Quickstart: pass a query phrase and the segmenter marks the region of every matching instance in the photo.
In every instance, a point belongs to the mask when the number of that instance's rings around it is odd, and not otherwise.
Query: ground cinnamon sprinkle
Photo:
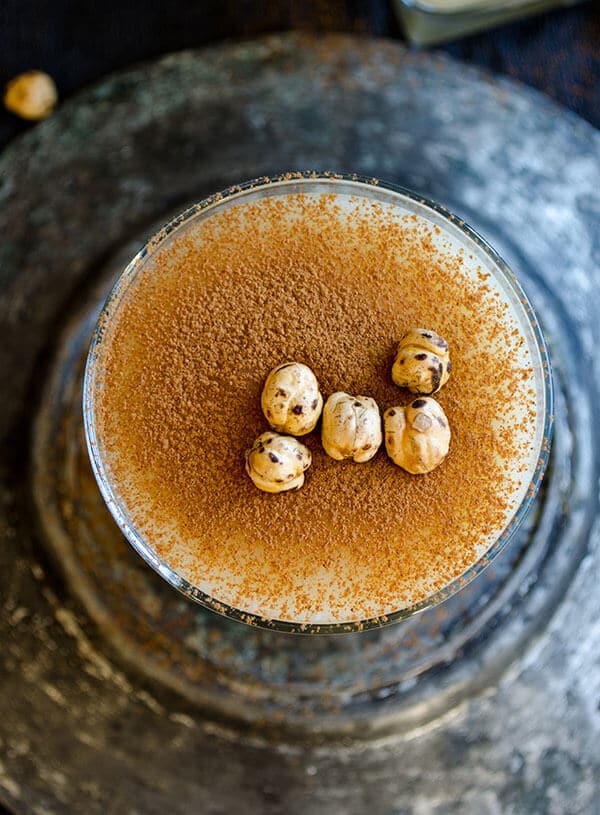
[[[377,205],[364,201],[348,220],[334,196],[311,198],[295,195],[228,210],[159,249],[141,273],[119,313],[111,318],[101,350],[101,377],[96,418],[100,443],[130,517],[168,565],[221,601],[264,616],[303,622],[359,619],[388,613],[425,597],[465,571],[504,523],[520,480],[528,481],[535,412],[532,369],[522,358],[523,339],[482,271],[477,282],[465,274],[465,255],[439,250],[440,232],[408,217],[401,224]],[[244,451],[267,426],[260,408],[260,394],[267,372],[278,363],[292,358],[311,366],[325,396],[337,390],[373,396],[382,410],[412,399],[391,382],[390,370],[397,340],[412,325],[431,327],[449,340],[453,375],[437,396],[453,428],[450,454],[441,467],[426,476],[411,476],[394,466],[382,450],[368,465],[333,461],[322,451],[318,431],[303,439],[314,455],[305,486],[298,492],[270,495],[259,492],[244,473]]]

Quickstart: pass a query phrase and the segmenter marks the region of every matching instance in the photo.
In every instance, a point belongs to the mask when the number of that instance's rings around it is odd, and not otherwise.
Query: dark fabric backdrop
[[[0,0],[0,85],[17,73],[34,67],[46,70],[55,78],[62,98],[109,72],[164,53],[229,38],[248,37],[267,32],[290,29],[349,31],[369,35],[402,38],[390,3],[386,0],[223,0],[25,0]],[[600,5],[586,2],[440,47],[459,58],[504,73],[540,89],[600,127]],[[0,147],[29,126],[3,110],[0,114]]]

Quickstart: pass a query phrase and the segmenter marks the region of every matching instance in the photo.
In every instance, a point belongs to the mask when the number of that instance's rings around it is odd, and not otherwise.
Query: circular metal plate
[[[591,353],[599,338],[591,294],[599,281],[600,139],[592,129],[534,94],[439,58],[408,53],[395,44],[338,38],[273,37],[260,42],[181,54],[112,78],[63,107],[57,116],[6,151],[2,159],[2,269],[0,371],[4,401],[0,419],[3,490],[3,615],[2,696],[0,791],[23,811],[107,811],[187,811],[190,805],[219,812],[245,805],[246,811],[409,811],[418,796],[446,813],[470,800],[475,808],[493,794],[502,806],[547,793],[533,784],[541,771],[550,787],[567,740],[574,769],[562,785],[566,801],[592,801],[594,769],[584,752],[593,735],[594,719],[567,738],[592,696],[557,698],[556,662],[577,633],[572,682],[589,661],[585,623],[599,611],[593,592],[578,587],[598,565],[589,548],[596,503],[598,451],[593,412],[596,389]],[[396,627],[337,638],[300,638],[247,628],[186,603],[140,561],[116,530],[96,491],[81,439],[80,400],[82,357],[99,305],[116,273],[157,225],[186,204],[234,181],[287,169],[354,170],[402,183],[451,207],[483,234],[515,269],[543,321],[556,372],[556,425],[552,463],[530,524],[487,571],[451,601]],[[524,666],[537,647],[554,670],[523,685]],[[547,729],[531,741],[532,716],[541,700],[553,705]],[[471,777],[471,800],[455,766],[472,762],[495,772]],[[577,598],[561,608],[559,629],[547,625],[567,590]],[[487,709],[485,690],[494,694],[496,706]],[[523,763],[510,763],[517,743]],[[518,792],[509,780],[521,771]],[[519,717],[514,699],[528,708]]]

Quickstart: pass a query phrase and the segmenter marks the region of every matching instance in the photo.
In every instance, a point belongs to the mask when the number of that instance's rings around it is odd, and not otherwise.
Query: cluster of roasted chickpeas
[[[451,369],[448,344],[435,331],[413,327],[399,341],[391,373],[396,384],[418,395],[409,405],[389,407],[383,415],[383,432],[379,407],[372,397],[338,392],[331,394],[324,404],[318,382],[312,370],[302,363],[291,361],[277,366],[268,375],[261,395],[261,408],[272,430],[261,434],[246,453],[246,470],[256,487],[267,492],[276,493],[301,488],[312,459],[310,451],[296,437],[311,433],[322,414],[321,439],[325,452],[335,460],[353,459],[357,463],[367,462],[375,456],[384,439],[387,454],[395,464],[412,474],[428,473],[442,463],[448,452],[451,435],[448,420],[440,404],[432,396],[447,382]]]

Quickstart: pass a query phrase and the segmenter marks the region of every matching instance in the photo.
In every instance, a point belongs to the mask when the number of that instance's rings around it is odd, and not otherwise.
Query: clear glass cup
[[[524,520],[533,503],[548,462],[553,421],[553,389],[550,363],[545,340],[532,306],[509,267],[482,237],[447,209],[404,188],[376,179],[353,175],[306,172],[290,174],[269,179],[261,178],[228,188],[193,205],[170,222],[140,250],[127,266],[109,294],[91,341],[84,378],[83,405],[85,437],[93,471],[106,505],[131,546],[165,580],[191,600],[235,620],[289,633],[326,634],[360,631],[397,622],[439,604],[457,592],[484,570],[509,542]],[[534,372],[537,418],[534,446],[536,462],[534,475],[522,501],[497,539],[471,567],[440,590],[416,603],[380,617],[357,621],[313,624],[262,618],[228,605],[206,594],[179,574],[157,555],[150,541],[143,538],[128,517],[108,474],[95,427],[95,404],[99,346],[103,341],[107,321],[116,310],[142,266],[165,242],[171,241],[183,230],[235,205],[274,196],[300,193],[352,194],[385,204],[395,204],[428,220],[460,240],[490,272],[514,311],[531,356]]]

